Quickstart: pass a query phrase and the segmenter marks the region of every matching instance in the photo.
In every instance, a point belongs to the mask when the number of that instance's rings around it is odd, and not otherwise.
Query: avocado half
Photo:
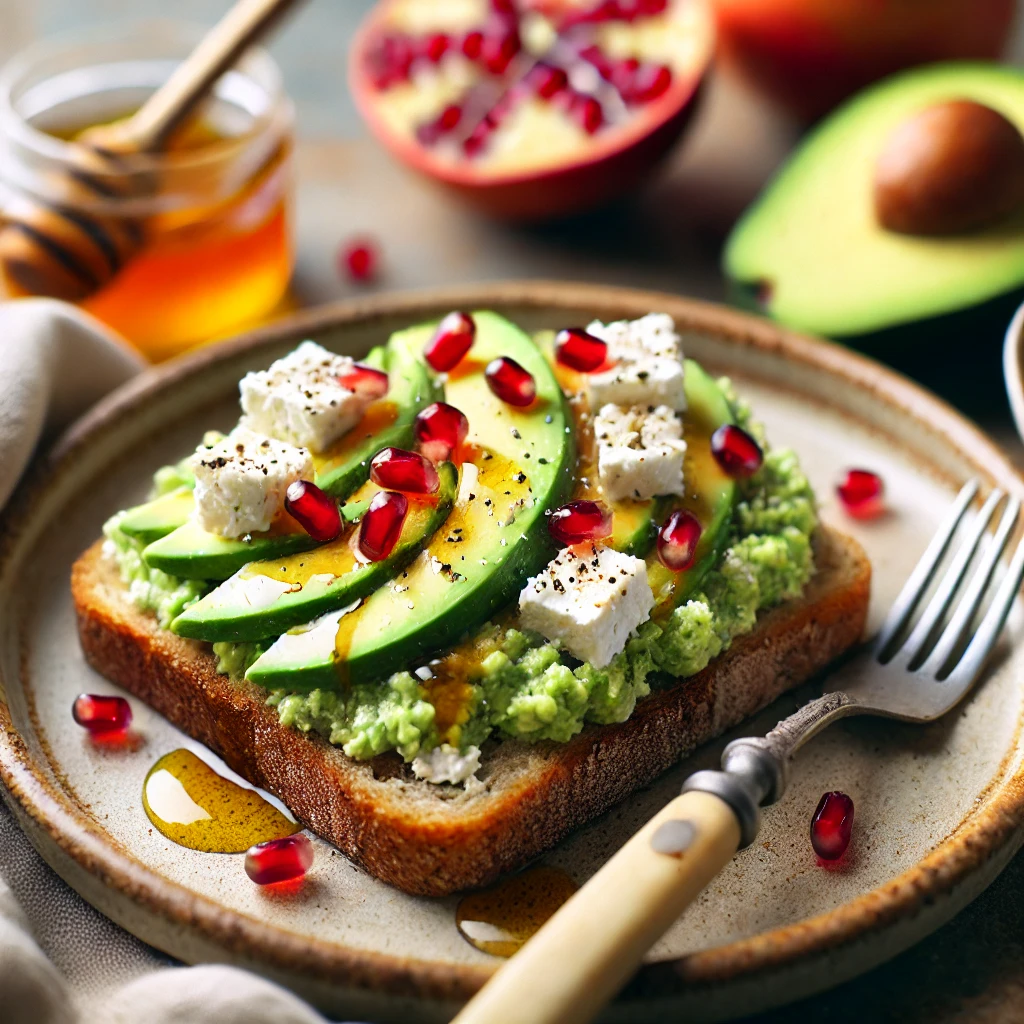
[[[917,237],[889,232],[876,222],[873,203],[874,163],[893,129],[927,106],[954,99],[971,99],[999,111],[1024,132],[1024,71],[994,64],[962,62],[928,66],[891,77],[845,104],[811,133],[735,226],[724,251],[724,268],[740,304],[756,308],[788,326],[854,344],[886,357],[920,338],[934,344],[939,337],[957,337],[960,344],[981,339],[990,330],[998,341],[1012,310],[1024,296],[1024,208],[994,227],[954,236]]]

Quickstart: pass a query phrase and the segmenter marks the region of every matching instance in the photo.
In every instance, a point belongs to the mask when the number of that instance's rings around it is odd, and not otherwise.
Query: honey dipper
[[[3,277],[29,294],[81,301],[107,284],[143,245],[146,236],[143,222],[126,217],[89,213],[78,204],[129,197],[140,192],[138,176],[129,174],[131,154],[159,152],[171,132],[193,111],[223,73],[233,66],[245,50],[270,29],[297,0],[238,0],[188,57],[134,115],[124,121],[88,130],[75,145],[75,166],[68,169],[59,185],[62,201],[50,202],[22,195],[5,208],[0,223],[0,295]],[[152,179],[142,190],[155,188]]]

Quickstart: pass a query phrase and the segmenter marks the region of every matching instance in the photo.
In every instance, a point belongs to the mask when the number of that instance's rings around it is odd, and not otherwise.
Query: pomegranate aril
[[[612,512],[602,503],[587,499],[581,499],[568,503],[553,511],[548,518],[548,529],[553,539],[563,546],[610,537],[612,530]]]
[[[582,94],[574,94],[569,104],[569,114],[583,129],[586,133],[592,135],[602,126],[604,119],[603,110],[599,101],[593,97]]]
[[[421,452],[434,462],[440,462],[448,459],[457,451],[468,435],[469,424],[465,415],[458,409],[446,403],[433,403],[422,410],[415,419],[414,430]]]
[[[852,799],[847,795],[837,790],[823,794],[813,815],[810,827],[810,836],[813,849],[820,859],[830,861],[837,860],[844,854],[850,843],[854,818],[854,807]]]
[[[356,239],[343,244],[339,257],[339,261],[344,272],[350,279],[362,283],[372,280],[376,274],[378,263],[378,254],[375,246],[369,239]]]
[[[436,33],[426,38],[423,43],[421,51],[422,55],[432,62],[437,63],[448,49],[451,41],[448,36],[442,33]]]
[[[711,450],[714,457],[724,472],[733,478],[744,478],[752,476],[760,469],[763,462],[763,452],[754,438],[741,428],[733,424],[725,424],[714,432],[711,439]]]
[[[860,469],[849,469],[836,489],[838,497],[846,513],[857,519],[869,519],[876,518],[884,512],[884,485],[880,476],[868,470]]]
[[[342,528],[342,518],[336,501],[313,483],[303,480],[298,480],[289,485],[286,492],[285,509],[303,528],[310,537],[320,542],[325,543],[335,539],[340,533]]]
[[[386,395],[389,387],[389,379],[386,372],[362,363],[355,363],[349,372],[339,375],[338,381],[346,389],[366,398],[377,399]]]
[[[132,718],[131,707],[125,698],[118,696],[87,694],[80,694],[73,703],[72,710],[74,721],[89,731],[91,735],[98,737],[111,737],[125,732],[131,724]]]
[[[386,447],[378,452],[370,462],[370,479],[380,486],[393,490],[416,494],[435,494],[440,486],[437,472],[432,462],[421,454],[394,447]]]
[[[607,345],[605,341],[591,334],[581,327],[574,327],[560,330],[555,338],[555,354],[557,362],[580,372],[591,372],[604,364],[607,357]]]
[[[485,377],[491,391],[500,399],[508,404],[518,407],[524,407],[530,405],[536,397],[536,384],[532,375],[516,361],[509,357],[503,356],[491,361],[485,369]]]
[[[479,58],[482,49],[484,37],[482,31],[478,30],[473,30],[466,33],[462,41],[461,46],[462,53],[468,58],[472,60]]]
[[[682,571],[688,569],[693,565],[699,541],[703,531],[700,522],[693,514],[685,510],[676,510],[668,518],[659,531],[657,539],[657,555],[662,564],[673,571]]]
[[[408,500],[405,495],[391,491],[379,491],[373,497],[361,520],[357,543],[360,552],[368,561],[380,561],[388,557],[399,539],[408,509]]]
[[[568,87],[568,76],[564,69],[540,62],[532,69],[528,76],[528,83],[534,93],[542,99],[549,99]]]
[[[668,90],[672,82],[672,73],[670,68],[664,65],[641,65],[631,76],[628,84],[621,88],[620,92],[625,102],[637,104],[649,103],[661,96]]]
[[[465,312],[453,311],[442,319],[433,336],[424,349],[424,359],[436,372],[445,372],[454,368],[469,351],[475,338],[476,326],[471,316]]]
[[[480,58],[489,72],[496,75],[502,74],[507,68],[520,49],[520,40],[516,31],[503,25],[503,29],[493,34],[485,33],[482,40]]]
[[[306,874],[312,865],[314,858],[313,846],[308,837],[300,833],[295,835],[270,840],[253,846],[247,851],[244,864],[245,872],[252,881],[261,886],[300,878]]]

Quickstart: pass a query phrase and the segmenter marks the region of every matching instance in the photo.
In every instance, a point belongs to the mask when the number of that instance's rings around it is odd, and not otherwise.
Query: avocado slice
[[[941,319],[965,310],[985,307],[999,297],[1024,290],[1024,209],[993,227],[953,236],[917,237],[887,231],[876,220],[873,202],[874,165],[892,130],[923,109],[952,98],[973,100],[999,111],[1024,131],[1024,71],[1006,66],[967,62],[928,66],[891,77],[847,103],[813,131],[735,227],[725,248],[724,267],[742,303],[752,304],[789,326],[840,339],[860,340],[916,321]]]
[[[449,516],[458,490],[459,472],[452,463],[439,464],[440,491],[430,499],[411,499],[400,537],[391,555],[378,562],[359,562],[353,549],[354,528],[344,531],[337,539],[312,551],[249,564],[180,615],[171,623],[171,630],[180,636],[209,641],[252,641],[274,636],[298,624],[366,597],[408,565]],[[380,488],[368,481],[355,495],[356,502],[367,502]]]
[[[418,411],[437,398],[439,390],[417,351],[398,340],[373,350],[364,361],[387,368],[391,379],[388,395],[369,406],[362,420],[327,452],[314,457],[317,485],[335,497],[346,498],[366,480],[370,458],[383,446],[410,446],[413,436],[413,422]],[[224,580],[253,560],[274,558],[314,548],[318,544],[289,516],[283,514],[271,530],[239,539],[227,539],[206,531],[190,518],[194,505],[189,503],[184,518],[166,535],[152,542],[142,553],[147,565],[181,578]],[[355,513],[345,505],[341,512],[350,519]]]
[[[575,440],[568,408],[550,365],[530,338],[505,319],[491,312],[474,312],[478,332],[472,351],[447,378],[446,400],[467,414],[470,428],[458,499],[448,520],[423,553],[390,586],[378,589],[359,608],[325,616],[304,629],[283,635],[247,672],[247,678],[266,687],[301,690],[384,677],[429,653],[448,646],[515,599],[526,579],[544,567],[555,549],[548,536],[544,512],[565,502],[574,486]],[[512,357],[534,375],[538,399],[528,408],[516,409],[500,401],[488,388],[483,371],[489,361],[500,354]],[[412,343],[420,347],[431,337],[433,323],[405,332]]]
[[[182,486],[143,504],[127,510],[118,523],[118,528],[127,535],[147,545],[167,535],[188,521],[194,508],[194,500],[191,487]]]

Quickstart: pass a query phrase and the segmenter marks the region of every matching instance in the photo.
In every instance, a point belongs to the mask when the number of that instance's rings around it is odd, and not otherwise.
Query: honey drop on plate
[[[143,806],[150,821],[160,833],[175,843],[201,852],[240,853],[259,843],[296,834],[302,827],[292,821],[255,791],[241,786],[223,777],[190,750],[181,748],[161,757],[148,772],[143,787]]]

